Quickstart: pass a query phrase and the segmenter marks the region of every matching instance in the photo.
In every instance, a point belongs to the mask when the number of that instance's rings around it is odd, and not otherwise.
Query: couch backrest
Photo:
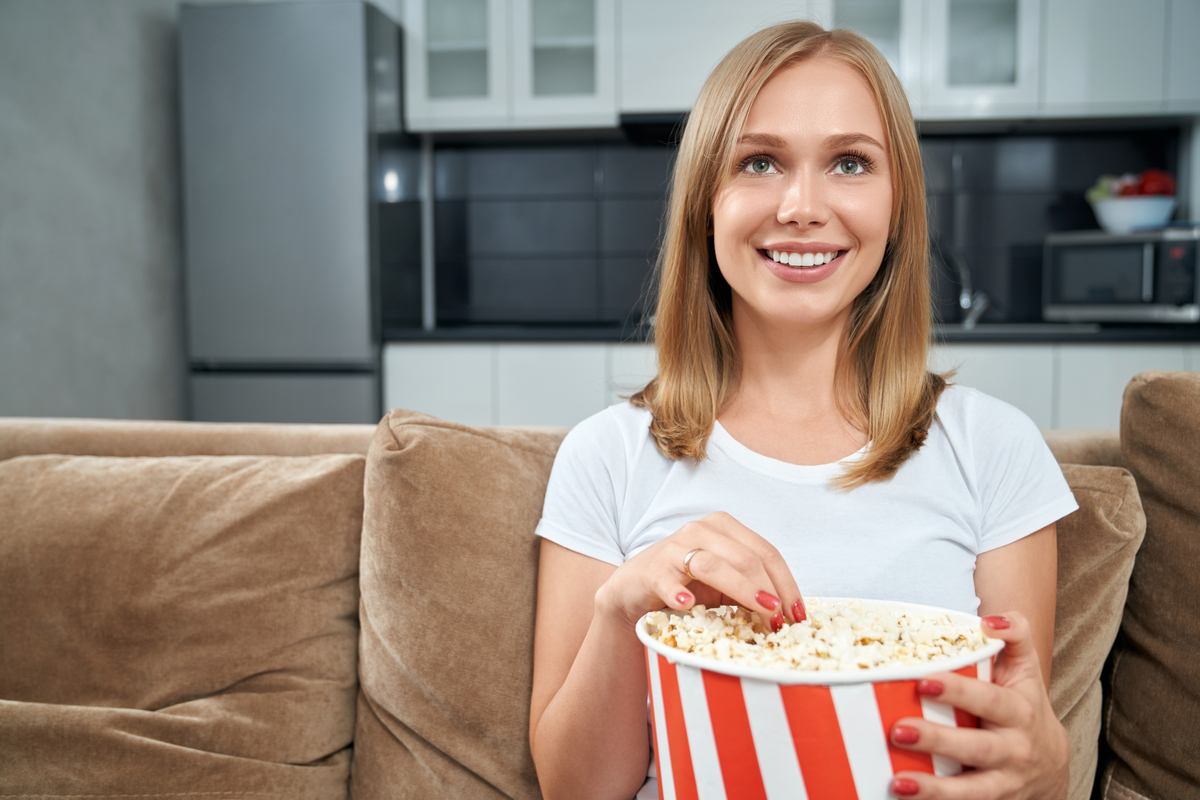
[[[0,417],[0,461],[18,456],[47,454],[112,456],[257,455],[301,456],[324,454],[367,454],[375,425],[227,423]]]

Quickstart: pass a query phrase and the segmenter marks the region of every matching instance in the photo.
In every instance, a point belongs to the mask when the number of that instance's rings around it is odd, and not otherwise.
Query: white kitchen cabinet
[[[506,126],[509,115],[509,0],[405,0],[405,114],[408,129],[414,131],[468,128],[496,128]]]
[[[1024,412],[1042,429],[1055,428],[1053,394],[1055,361],[1054,346],[1047,344],[995,344],[953,343],[938,345],[931,349],[929,364],[931,370],[941,372],[957,370],[950,382],[974,388],[1009,403]]]
[[[1059,345],[1059,361],[1056,378],[1055,427],[1089,429],[1115,429],[1119,427],[1120,413],[1124,389],[1133,376],[1147,370],[1183,370],[1188,368],[1188,346],[1177,344],[1153,345]]]
[[[724,0],[620,0],[619,27],[620,32],[619,105],[621,113],[678,113],[690,110],[704,81],[712,70],[733,46],[750,34],[769,25],[809,17],[808,0],[742,0],[734,5]]]
[[[1200,49],[1197,45],[1200,40],[1200,0],[1169,0],[1167,12],[1167,45],[1166,112],[1200,113]]]
[[[923,13],[924,39],[922,64],[921,115],[922,119],[942,119],[1032,116],[1038,109],[1042,0],[925,0]]]
[[[614,126],[616,122],[616,33],[615,0],[511,0],[513,9],[512,48],[512,126],[519,128]]]
[[[1168,0],[1140,0],[1136,4],[1124,0],[1046,0],[1042,115],[1054,116],[1156,113],[1162,111],[1166,79],[1166,66],[1161,55],[1167,31]],[[1192,1],[1190,5],[1200,8],[1200,3]]]
[[[505,343],[497,346],[497,404],[496,425],[573,425],[604,408],[607,400],[605,345],[598,343],[565,344],[557,343]]]
[[[495,413],[495,345],[488,343],[437,343],[392,343],[385,346],[383,357],[383,400],[385,409],[400,408],[426,413],[446,420],[472,425],[494,425]]]
[[[616,404],[640,390],[657,374],[656,352],[652,344],[622,343],[608,346],[607,393],[606,405]]]
[[[436,131],[590,127],[616,126],[616,0],[406,0],[406,121],[410,131]]]
[[[922,92],[923,0],[810,0],[810,18],[828,28],[847,28],[864,36],[881,51],[902,83],[915,116],[920,117]]]

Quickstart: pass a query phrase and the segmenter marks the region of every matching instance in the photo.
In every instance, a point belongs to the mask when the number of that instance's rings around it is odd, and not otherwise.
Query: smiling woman
[[[646,612],[733,603],[755,614],[773,631],[807,616],[802,594],[906,601],[988,616],[984,633],[1007,642],[991,683],[939,672],[923,683],[925,693],[983,719],[982,729],[951,729],[920,718],[903,718],[889,730],[890,746],[947,757],[976,769],[957,778],[902,771],[890,781],[890,793],[907,796],[1058,797],[1066,787],[1067,742],[1046,696],[1054,621],[1055,522],[1077,507],[1056,463],[1031,420],[1012,407],[926,371],[930,305],[924,186],[915,126],[899,82],[877,50],[856,34],[797,21],[763,30],[734,47],[708,79],[690,115],[676,163],[659,279],[655,337],[659,375],[632,398],[584,421],[566,437],[554,463],[542,516],[530,742],[545,797],[657,798],[646,714],[647,672],[634,624]]]

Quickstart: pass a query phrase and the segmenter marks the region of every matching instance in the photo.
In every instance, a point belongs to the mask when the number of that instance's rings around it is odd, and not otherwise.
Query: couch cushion
[[[1126,388],[1121,419],[1122,452],[1138,485],[1147,520],[1147,532],[1132,573],[1120,634],[1113,654],[1110,704],[1106,711],[1106,739],[1114,754],[1104,778],[1105,797],[1197,798],[1200,784],[1200,442],[1200,373],[1145,372],[1135,377]]]
[[[1102,700],[1101,675],[1107,655],[1117,635],[1129,577],[1146,525],[1134,480],[1128,471],[1116,467],[1067,464],[1061,466],[1080,508],[1058,522],[1058,574],[1053,666],[1050,696],[1053,707],[1069,733],[1071,743],[1070,800],[1086,800],[1090,797],[1096,772],[1101,724]]]
[[[356,688],[357,555],[361,528],[363,455],[305,457],[203,457],[137,458],[26,456],[0,462],[0,713],[0,795],[197,795],[296,798],[345,798]]]
[[[361,574],[360,698],[351,793],[358,800],[381,798],[540,798],[527,740],[538,545],[534,532],[542,510],[544,488],[564,430],[473,428],[410,412],[391,411],[380,424],[368,457]]]

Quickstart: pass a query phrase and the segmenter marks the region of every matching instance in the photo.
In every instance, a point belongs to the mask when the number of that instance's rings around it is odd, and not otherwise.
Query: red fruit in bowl
[[[1118,192],[1118,196],[1136,196],[1141,194],[1138,183],[1128,183],[1120,186]]]
[[[1171,174],[1165,171],[1157,169],[1149,169],[1140,174],[1137,186],[1138,193],[1144,195],[1174,195],[1176,190],[1175,181]]]

